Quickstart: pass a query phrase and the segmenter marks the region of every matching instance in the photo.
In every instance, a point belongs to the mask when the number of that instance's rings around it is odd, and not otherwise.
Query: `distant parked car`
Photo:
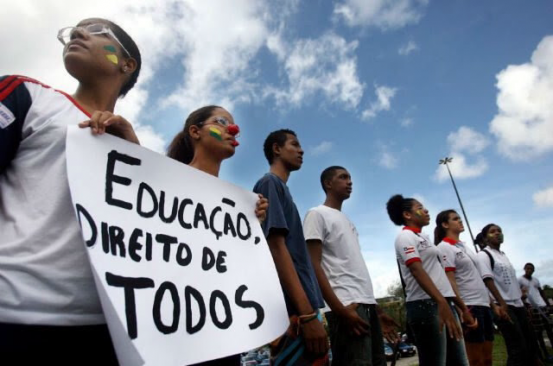
[[[399,352],[402,358],[403,357],[414,356],[416,353],[416,348],[415,346],[404,342],[400,342],[399,347]]]
[[[399,350],[394,356],[394,352],[392,347],[387,343],[385,343],[384,346],[384,351],[387,362],[388,361],[396,359],[399,359],[400,355]]]

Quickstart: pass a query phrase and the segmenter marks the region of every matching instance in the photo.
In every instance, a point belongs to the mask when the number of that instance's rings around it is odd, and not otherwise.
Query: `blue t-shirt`
[[[291,256],[300,281],[312,307],[316,310],[324,307],[323,299],[311,262],[304,237],[301,219],[296,206],[294,202],[287,186],[279,177],[271,173],[267,173],[257,182],[253,189],[255,193],[260,193],[269,200],[269,206],[266,219],[261,225],[267,238],[271,229],[277,229],[285,234],[285,242],[288,250]],[[284,290],[285,299],[289,315],[298,313]]]

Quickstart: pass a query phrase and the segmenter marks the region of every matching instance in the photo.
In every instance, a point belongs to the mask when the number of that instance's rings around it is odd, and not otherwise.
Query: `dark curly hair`
[[[403,216],[403,212],[412,210],[413,204],[417,201],[413,198],[404,198],[401,194],[396,194],[389,199],[386,206],[388,214],[392,222],[397,225],[405,225],[404,217]]]

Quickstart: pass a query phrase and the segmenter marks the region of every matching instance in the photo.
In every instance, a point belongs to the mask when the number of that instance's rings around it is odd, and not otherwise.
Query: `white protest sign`
[[[74,207],[82,228],[83,236],[108,324],[120,363],[124,365],[185,365],[235,354],[266,344],[284,333],[289,323],[280,283],[262,231],[254,212],[257,195],[151,151],[109,135],[93,136],[88,129],[68,127],[66,148],[68,178]]]

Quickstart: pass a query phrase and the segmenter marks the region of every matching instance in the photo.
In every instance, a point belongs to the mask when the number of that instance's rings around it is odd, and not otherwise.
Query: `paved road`
[[[415,354],[415,356],[409,357],[401,358],[396,362],[396,366],[405,366],[418,365],[418,358]],[[388,365],[391,365],[391,362],[388,362]]]

